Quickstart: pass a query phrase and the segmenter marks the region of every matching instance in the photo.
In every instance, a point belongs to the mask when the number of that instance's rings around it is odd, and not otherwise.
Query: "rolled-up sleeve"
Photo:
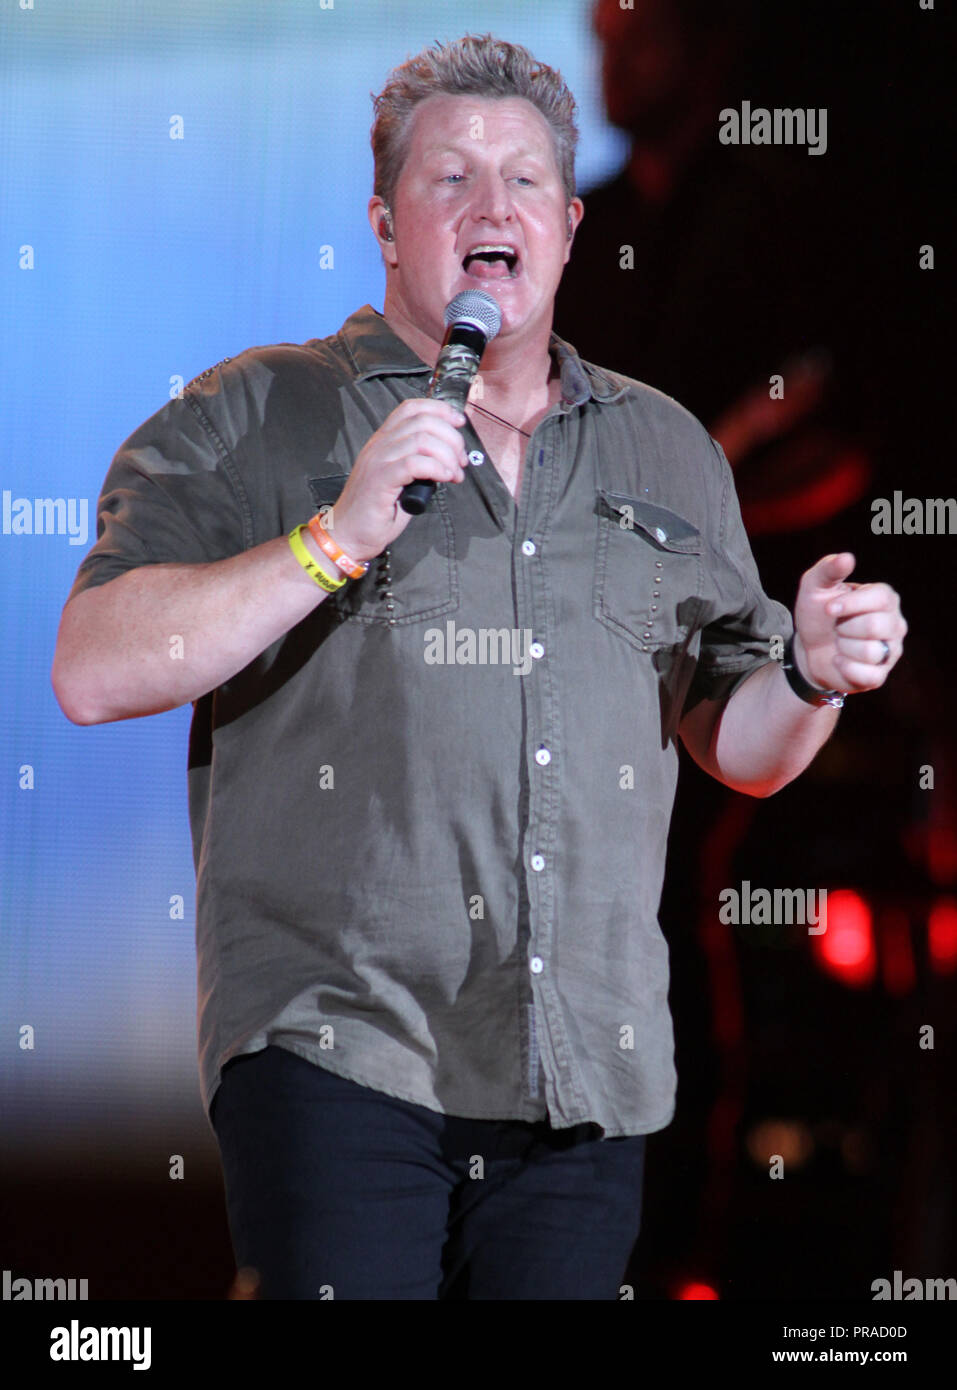
[[[80,565],[69,596],[105,583],[136,566],[161,563],[203,563],[225,559],[249,547],[251,535],[250,511],[240,477],[226,444],[188,391],[172,400],[147,420],[123,444],[113,458],[97,502],[97,540]]]
[[[730,465],[719,443],[711,441],[718,463],[717,480],[721,503],[711,510],[718,519],[717,527],[708,537],[699,654],[696,671],[684,705],[685,714],[703,699],[723,702],[760,666],[775,658],[774,638],[786,643],[793,630],[793,620],[787,607],[765,594],[743,522]]]

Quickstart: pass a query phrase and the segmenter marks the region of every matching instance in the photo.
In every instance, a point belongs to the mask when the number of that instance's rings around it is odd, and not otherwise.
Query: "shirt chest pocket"
[[[333,599],[343,616],[365,623],[395,626],[428,620],[454,611],[459,605],[458,570],[455,555],[454,532],[444,490],[440,485],[423,515],[413,517],[400,536],[378,557],[372,560],[367,574],[360,580],[351,580]],[[346,483],[349,474],[338,472],[306,479],[317,511],[334,504]]]
[[[649,501],[600,489],[596,495],[597,533],[594,602],[595,617],[641,651],[655,651],[684,645],[694,633],[703,600],[703,539],[695,526],[677,513]]]

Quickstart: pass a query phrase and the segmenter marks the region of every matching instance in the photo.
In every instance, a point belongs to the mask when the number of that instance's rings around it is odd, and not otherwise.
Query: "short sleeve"
[[[69,596],[102,584],[137,566],[161,563],[200,563],[217,561],[241,552],[251,544],[250,512],[241,479],[227,447],[187,388],[183,396],[171,400],[139,427],[118,450],[107,473],[97,502],[97,540],[81,563]]]
[[[786,642],[794,630],[790,610],[764,592],[743,522],[730,465],[719,443],[710,440],[717,457],[720,488],[719,528],[708,549],[709,572],[706,578],[706,595],[698,663],[684,706],[685,714],[703,699],[725,702],[748,676],[774,657],[775,651]]]

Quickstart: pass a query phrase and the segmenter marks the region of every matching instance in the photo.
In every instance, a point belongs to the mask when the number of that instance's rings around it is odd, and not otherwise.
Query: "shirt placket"
[[[528,646],[531,663],[525,682],[525,745],[523,752],[528,787],[526,824],[523,828],[523,866],[527,917],[520,939],[526,949],[519,954],[527,977],[527,1055],[524,1061],[525,1098],[541,1101],[540,1075],[544,1072],[547,1088],[559,1004],[553,976],[555,952],[555,918],[560,848],[557,843],[557,818],[561,793],[561,714],[552,644],[556,637],[555,598],[545,551],[558,478],[563,472],[563,408],[545,418],[534,431],[519,500],[513,544],[513,564],[516,624]]]

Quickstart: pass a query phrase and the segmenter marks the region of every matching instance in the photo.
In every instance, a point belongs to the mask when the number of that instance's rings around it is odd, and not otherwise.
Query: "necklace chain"
[[[530,434],[517,426],[479,405],[470,401],[466,403],[470,408],[474,409],[484,414],[511,429],[526,438],[531,438]]]

